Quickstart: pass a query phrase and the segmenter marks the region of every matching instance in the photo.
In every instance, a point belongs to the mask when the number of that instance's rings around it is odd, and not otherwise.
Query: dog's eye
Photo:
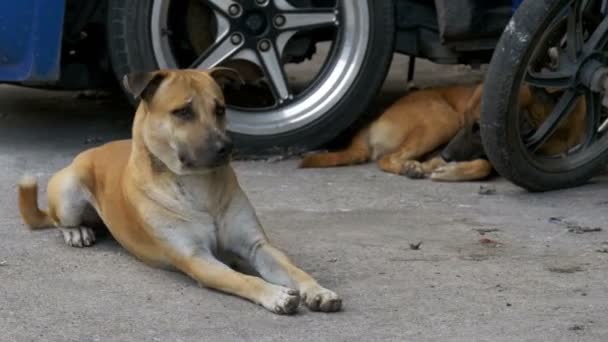
[[[177,109],[171,112],[172,115],[183,120],[188,120],[194,118],[194,113],[191,107],[189,105],[182,108]]]
[[[224,105],[217,104],[215,108],[215,112],[218,117],[223,117],[225,115],[226,109]]]

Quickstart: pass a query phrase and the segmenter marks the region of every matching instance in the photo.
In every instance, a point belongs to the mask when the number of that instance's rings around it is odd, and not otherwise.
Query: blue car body
[[[45,82],[59,79],[60,73],[60,56],[65,4],[65,0],[26,0],[8,1],[0,1],[0,81],[7,82]]]

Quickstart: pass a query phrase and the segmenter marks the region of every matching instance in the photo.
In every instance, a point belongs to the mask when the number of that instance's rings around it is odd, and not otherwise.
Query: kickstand
[[[410,90],[411,89],[416,88],[413,81],[414,78],[415,68],[416,57],[412,56],[409,56],[408,70],[407,79],[406,89]]]

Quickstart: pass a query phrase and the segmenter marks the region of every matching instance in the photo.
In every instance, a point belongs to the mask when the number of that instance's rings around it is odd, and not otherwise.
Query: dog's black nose
[[[228,139],[225,140],[217,143],[216,148],[217,146],[216,152],[217,156],[221,157],[225,157],[231,154],[234,146],[233,145],[232,141]]]
[[[190,168],[194,166],[194,164],[192,160],[185,155],[183,154],[179,154],[179,160],[183,167]]]

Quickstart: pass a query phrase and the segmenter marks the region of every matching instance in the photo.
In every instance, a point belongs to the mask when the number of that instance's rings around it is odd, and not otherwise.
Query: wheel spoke
[[[528,71],[525,80],[529,85],[536,87],[542,88],[546,88],[561,89],[569,87],[571,82],[573,78],[569,73],[563,72],[544,71],[540,72],[536,72]]]
[[[606,39],[608,31],[608,16],[606,16],[600,23],[593,32],[590,37],[585,44],[583,49],[585,53],[591,53],[600,48],[602,44]]]
[[[311,8],[309,9],[298,9],[284,12],[278,16],[283,16],[284,21],[283,25],[277,25],[275,17],[275,26],[280,29],[286,31],[297,31],[318,28],[331,26],[335,26],[339,20],[335,9],[320,8],[318,9]]]
[[[336,8],[315,8],[299,9],[295,8],[282,0],[278,0],[275,5],[284,11],[276,16],[273,24],[280,32],[276,39],[276,46],[280,56],[288,42],[294,35],[300,31],[326,27],[336,26],[338,23],[338,16]]]
[[[271,88],[276,99],[280,102],[282,102],[290,98],[291,95],[284,70],[279,58],[278,52],[273,43],[267,41],[269,48],[265,49],[258,48],[258,58],[266,76],[270,83]]]
[[[290,4],[288,0],[274,0],[274,4],[278,9],[286,11],[290,10],[294,10],[297,8]]]
[[[576,62],[577,59],[581,51],[583,44],[582,10],[582,0],[576,0],[572,5],[572,7],[568,16],[567,29],[567,50],[568,56],[572,62]]]
[[[569,89],[564,92],[551,113],[531,137],[524,142],[533,153],[539,148],[551,137],[562,121],[572,110],[577,101],[577,94],[573,89]]]
[[[209,48],[191,64],[190,68],[203,70],[212,68],[227,60],[239,51],[242,47],[244,43],[244,37],[236,35],[226,35],[221,38]]]
[[[227,16],[229,15],[229,7],[232,5],[237,5],[239,4],[234,1],[226,0],[200,0],[202,1],[209,5],[210,7],[224,15]]]
[[[600,95],[589,90],[585,91],[585,100],[586,114],[585,118],[586,126],[586,134],[583,142],[583,146],[586,147],[593,143],[597,137],[598,129],[600,125],[599,121],[601,116],[600,109],[601,111],[601,104]]]

